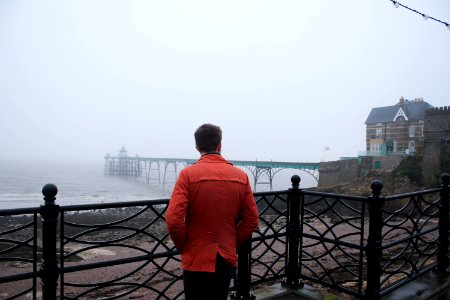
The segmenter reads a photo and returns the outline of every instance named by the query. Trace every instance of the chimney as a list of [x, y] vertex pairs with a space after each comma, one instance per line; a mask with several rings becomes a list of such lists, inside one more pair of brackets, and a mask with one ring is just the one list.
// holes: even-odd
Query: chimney
[[399, 104], [404, 104], [405, 100], [403, 96], [402, 96], [399, 101]]

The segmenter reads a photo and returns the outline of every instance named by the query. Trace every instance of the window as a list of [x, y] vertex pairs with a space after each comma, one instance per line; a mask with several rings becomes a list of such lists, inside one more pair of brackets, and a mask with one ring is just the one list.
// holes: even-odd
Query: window
[[414, 137], [415, 135], [415, 126], [410, 126], [409, 129], [409, 137]]
[[408, 147], [410, 151], [411, 152], [415, 152], [415, 142], [413, 141], [409, 141], [409, 147]]
[[379, 152], [380, 152], [380, 148], [381, 144], [376, 142], [371, 142], [370, 145], [370, 151]]
[[376, 138], [381, 138], [382, 136], [382, 129], [381, 128], [377, 128], [376, 131]]
[[419, 124], [418, 129], [419, 127], [419, 133], [418, 133], [420, 137], [424, 137], [424, 121], [420, 120], [419, 119]]
[[448, 121], [448, 129], [450, 129], [450, 118]]

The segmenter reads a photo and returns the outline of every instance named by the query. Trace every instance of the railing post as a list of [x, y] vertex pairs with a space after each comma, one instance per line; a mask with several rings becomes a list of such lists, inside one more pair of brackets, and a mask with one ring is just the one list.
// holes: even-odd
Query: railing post
[[59, 268], [57, 263], [56, 252], [57, 230], [57, 226], [59, 211], [59, 205], [55, 204], [56, 195], [58, 190], [56, 186], [52, 184], [48, 184], [43, 187], [42, 192], [44, 196], [45, 204], [41, 205], [42, 235], [42, 256], [40, 270], [40, 272], [43, 300], [52, 300], [56, 299], [57, 289], [57, 282], [59, 275]]
[[238, 262], [236, 278], [235, 285], [236, 283], [236, 291], [231, 296], [232, 299], [243, 300], [251, 300], [256, 299], [254, 295], [250, 293], [251, 271], [250, 258], [251, 260], [251, 238], [242, 243], [238, 250]]
[[439, 226], [439, 243], [437, 263], [437, 270], [440, 272], [448, 272], [449, 262], [448, 252], [449, 244], [449, 208], [449, 202], [450, 198], [449, 194], [450, 190], [449, 191], [450, 175], [448, 174], [442, 174], [441, 179], [442, 183], [441, 187], [442, 187], [440, 194], [440, 203]]
[[368, 197], [369, 217], [369, 233], [366, 247], [367, 265], [367, 284], [365, 298], [368, 299], [380, 299], [380, 282], [381, 278], [382, 238], [383, 219], [382, 212], [385, 203], [384, 198], [380, 196], [383, 184], [380, 180], [375, 180], [371, 182], [372, 196]]
[[300, 279], [299, 256], [299, 250], [301, 230], [300, 219], [300, 207], [302, 200], [302, 196], [299, 187], [301, 179], [297, 174], [291, 177], [292, 186], [289, 190], [287, 198], [288, 204], [288, 221], [286, 230], [287, 232], [287, 259], [285, 271], [286, 276], [283, 283], [294, 288], [300, 287], [304, 284]]

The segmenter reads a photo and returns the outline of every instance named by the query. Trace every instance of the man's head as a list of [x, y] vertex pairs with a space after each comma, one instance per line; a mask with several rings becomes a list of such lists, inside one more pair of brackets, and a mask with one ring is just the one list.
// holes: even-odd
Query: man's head
[[204, 153], [212, 152], [216, 151], [220, 152], [222, 135], [222, 131], [220, 127], [210, 124], [202, 124], [196, 131], [194, 135], [196, 144], [196, 147], [199, 152]]

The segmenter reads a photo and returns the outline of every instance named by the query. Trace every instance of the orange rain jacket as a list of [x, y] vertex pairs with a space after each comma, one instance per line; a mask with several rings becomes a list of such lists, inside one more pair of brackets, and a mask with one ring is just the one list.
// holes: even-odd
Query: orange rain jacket
[[217, 252], [235, 268], [237, 264], [236, 247], [249, 237], [258, 225], [258, 212], [249, 181], [246, 173], [230, 164], [219, 154], [204, 154], [198, 162], [182, 170], [178, 178], [171, 196], [166, 216], [166, 222], [169, 233], [176, 247], [182, 252], [182, 269], [188, 271], [214, 272]]

